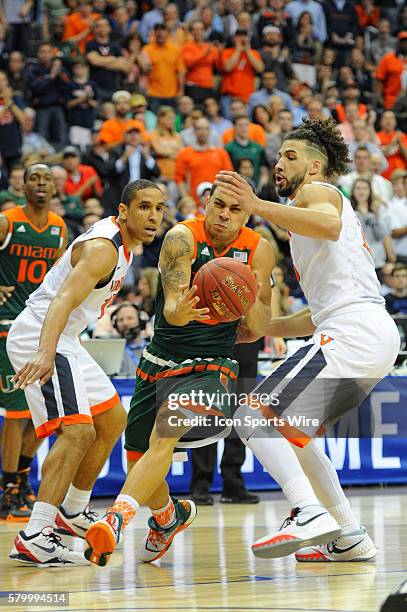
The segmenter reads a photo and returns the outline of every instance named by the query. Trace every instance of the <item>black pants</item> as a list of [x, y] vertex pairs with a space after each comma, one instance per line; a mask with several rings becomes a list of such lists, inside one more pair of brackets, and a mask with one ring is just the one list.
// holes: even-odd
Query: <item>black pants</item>
[[193, 99], [194, 102], [199, 104], [203, 103], [204, 100], [209, 97], [214, 97], [214, 90], [210, 88], [204, 88], [192, 85], [186, 85], [185, 90], [185, 95]]
[[[220, 467], [223, 481], [223, 494], [235, 494], [239, 491], [245, 490], [245, 483], [241, 472], [241, 468], [245, 460], [246, 448], [239, 438], [236, 438], [236, 433], [232, 432], [231, 436], [225, 440], [224, 450]], [[192, 473], [190, 487], [191, 493], [208, 492], [212, 483], [217, 454], [217, 444], [212, 444], [201, 448], [192, 449], [191, 454]], [[239, 377], [237, 385], [237, 395], [248, 392], [253, 389], [257, 373], [257, 362], [260, 342], [236, 345], [234, 355], [239, 364]]]

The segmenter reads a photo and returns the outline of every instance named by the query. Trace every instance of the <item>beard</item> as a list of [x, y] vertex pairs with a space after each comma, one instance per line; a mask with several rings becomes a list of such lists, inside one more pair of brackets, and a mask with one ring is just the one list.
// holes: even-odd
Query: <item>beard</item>
[[290, 197], [298, 188], [303, 182], [305, 178], [306, 173], [304, 172], [302, 176], [298, 176], [284, 186], [278, 187], [276, 185], [276, 189], [279, 196], [286, 197]]

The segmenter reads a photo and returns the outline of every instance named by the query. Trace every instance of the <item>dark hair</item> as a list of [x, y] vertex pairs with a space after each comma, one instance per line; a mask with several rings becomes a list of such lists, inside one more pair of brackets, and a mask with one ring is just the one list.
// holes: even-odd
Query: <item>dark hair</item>
[[243, 114], [238, 114], [237, 116], [233, 118], [233, 123], [235, 126], [238, 120], [244, 119], [250, 122], [250, 118], [245, 114], [241, 113]]
[[368, 206], [368, 210], [372, 212], [372, 206], [374, 198], [373, 195], [372, 186], [369, 180], [365, 178], [361, 177], [355, 179], [353, 183], [351, 191], [350, 200], [352, 207], [355, 211], [357, 209], [358, 203], [354, 195], [355, 187], [357, 182], [362, 182], [368, 185], [369, 187]]
[[[249, 178], [239, 174], [250, 186], [254, 194], [255, 192], [256, 194], [256, 189], [254, 184]], [[216, 185], [215, 182], [212, 186], [209, 196], [210, 198], [215, 192], [217, 187], [219, 187], [219, 185]]]
[[139, 179], [130, 182], [125, 186], [122, 192], [121, 197], [121, 202], [127, 206], [130, 206], [132, 201], [135, 199], [137, 193], [142, 190], [150, 188], [154, 188], [161, 192], [161, 190], [158, 185], [153, 182], [149, 180], [143, 179]]
[[394, 273], [397, 272], [404, 270], [406, 270], [407, 272], [407, 265], [403, 263], [400, 262], [395, 264], [391, 273], [391, 276], [394, 276]]
[[348, 173], [348, 164], [352, 163], [349, 157], [349, 150], [334, 120], [331, 117], [325, 120], [317, 119], [307, 119], [303, 120], [303, 124], [294, 129], [286, 136], [284, 140], [298, 140], [305, 141], [318, 150], [327, 157], [326, 167], [324, 173], [328, 177], [335, 173], [342, 175]]
[[[239, 168], [242, 162], [250, 162], [250, 163], [254, 169], [254, 164], [253, 160], [247, 157], [243, 157], [239, 159], [237, 163], [237, 168]], [[245, 178], [247, 178], [246, 176]]]
[[271, 116], [266, 106], [261, 104], [259, 104], [253, 107], [251, 114], [253, 124], [254, 123], [258, 125], [262, 125], [258, 122], [260, 121], [257, 119], [257, 110], [260, 108], [264, 110], [267, 114], [270, 122], [271, 118]]

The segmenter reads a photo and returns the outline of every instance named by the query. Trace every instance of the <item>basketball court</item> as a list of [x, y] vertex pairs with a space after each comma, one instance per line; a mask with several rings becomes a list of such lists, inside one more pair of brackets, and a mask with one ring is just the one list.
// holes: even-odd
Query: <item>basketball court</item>
[[[405, 489], [393, 488], [356, 488], [347, 491], [356, 514], [367, 528], [378, 549], [376, 563], [324, 563], [298, 564], [293, 557], [277, 560], [259, 560], [251, 553], [250, 546], [255, 539], [279, 527], [286, 515], [288, 506], [279, 493], [262, 493], [262, 502], [256, 506], [222, 505], [217, 501], [213, 507], [200, 507], [198, 516], [192, 527], [175, 538], [173, 546], [164, 558], [155, 564], [137, 564], [136, 551], [143, 536], [148, 515], [145, 507], [125, 532], [125, 536], [110, 563], [104, 568], [93, 566], [88, 567], [39, 569], [15, 564], [7, 559], [17, 529], [16, 524], [0, 523], [0, 608], [18, 611], [55, 610], [77, 612], [90, 610], [103, 612], [133, 610], [159, 612], [176, 611], [199, 611], [346, 612], [378, 612], [381, 604], [388, 594], [407, 577], [407, 548], [400, 543], [407, 541], [407, 520], [405, 510]], [[69, 605], [35, 606], [8, 605], [5, 592], [69, 591]], [[95, 509], [102, 512], [105, 500], [96, 500]]]

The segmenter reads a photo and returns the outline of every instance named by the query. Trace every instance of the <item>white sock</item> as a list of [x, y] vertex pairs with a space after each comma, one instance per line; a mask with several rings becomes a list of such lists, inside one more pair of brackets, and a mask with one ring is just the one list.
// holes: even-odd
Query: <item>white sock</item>
[[[261, 437], [255, 437], [255, 435], [248, 440], [244, 438], [241, 439], [247, 447], [251, 449], [254, 454], [271, 476], [281, 487], [292, 508], [320, 504], [310, 483], [304, 472], [290, 443], [283, 436], [269, 438]], [[258, 436], [265, 434], [258, 432]]]
[[40, 502], [36, 501], [33, 507], [31, 516], [27, 525], [24, 531], [26, 535], [30, 536], [41, 532], [43, 528], [50, 526], [54, 527], [55, 519], [57, 514], [58, 508], [51, 504], [44, 502]]
[[72, 516], [78, 514], [84, 510], [88, 506], [90, 499], [92, 490], [88, 491], [81, 490], [77, 488], [71, 484], [66, 495], [64, 500], [62, 504], [63, 509], [68, 516]]
[[315, 492], [321, 502], [328, 510], [344, 530], [351, 531], [359, 529], [360, 525], [354, 514], [350, 505], [341, 487], [337, 473], [333, 465], [327, 456], [313, 440], [304, 448], [293, 447], [296, 454], [305, 473], [310, 481]]
[[167, 528], [173, 525], [176, 521], [176, 516], [175, 507], [173, 501], [170, 496], [167, 503], [164, 507], [157, 509], [151, 509], [154, 517], [159, 526], [164, 527], [162, 528]]

